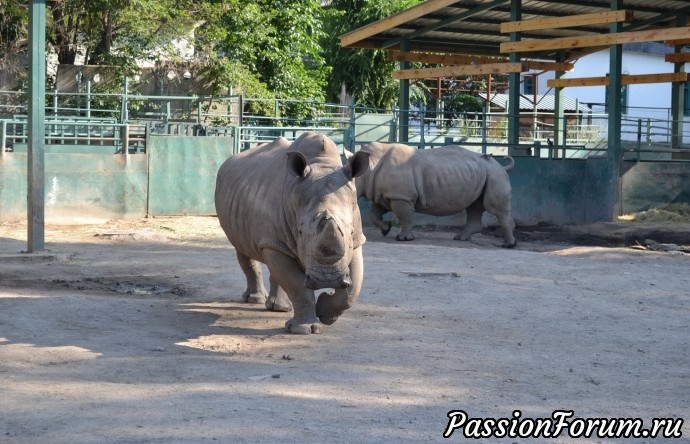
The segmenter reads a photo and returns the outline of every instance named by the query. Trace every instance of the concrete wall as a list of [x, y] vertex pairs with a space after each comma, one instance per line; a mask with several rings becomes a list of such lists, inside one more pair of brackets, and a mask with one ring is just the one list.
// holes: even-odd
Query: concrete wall
[[[45, 214], [47, 222], [71, 222], [80, 223], [118, 218], [142, 216], [146, 214], [147, 184], [148, 180], [147, 161], [146, 155], [85, 154], [77, 153], [45, 153]], [[0, 222], [20, 220], [26, 218], [27, 188], [27, 155], [23, 153], [6, 153], [0, 164]]]
[[192, 137], [163, 136], [152, 137], [149, 146], [149, 214], [156, 215], [215, 215], [214, 199], [216, 175], [219, 167], [232, 153], [232, 139], [224, 137]]
[[[229, 156], [232, 149], [232, 139], [228, 137], [190, 137], [163, 136], [150, 138], [148, 154], [66, 153], [45, 152], [45, 214], [47, 223], [81, 223], [102, 221], [114, 218], [141, 217], [148, 215], [216, 214], [213, 199], [216, 172], [221, 163]], [[0, 222], [21, 220], [27, 217], [27, 154], [19, 152], [7, 152], [0, 160]], [[93, 150], [99, 147], [81, 147]]]
[[[584, 223], [602, 219], [611, 203], [603, 202], [599, 196], [606, 176], [601, 164], [590, 159], [560, 160], [529, 157], [515, 158], [516, 165], [509, 173], [512, 189], [512, 206], [513, 216], [517, 225], [535, 225], [539, 223], [549, 223], [563, 225]], [[465, 222], [465, 214], [440, 218], [418, 214], [415, 219], [416, 224], [435, 226], [462, 226]], [[483, 220], [485, 224], [492, 225], [496, 224], [495, 218], [485, 213]], [[360, 205], [365, 213], [369, 207]]]
[[[232, 150], [232, 138], [226, 137], [151, 136], [148, 154], [71, 153], [46, 153], [46, 222], [76, 222], [100, 219], [139, 217], [146, 215], [206, 215], [215, 213], [213, 199], [216, 171]], [[517, 157], [514, 169], [509, 172], [513, 189], [512, 206], [517, 225], [533, 225], [541, 222], [564, 225], [612, 220], [612, 214], [639, 211], [673, 202], [690, 202], [690, 162], [625, 163], [620, 184], [621, 200], [615, 201], [615, 187], [611, 186], [610, 169], [606, 159], [546, 159], [530, 157]], [[0, 160], [0, 222], [26, 219], [26, 153], [7, 152]], [[440, 218], [418, 215], [415, 223], [421, 225], [454, 226], [464, 225], [464, 214]], [[368, 220], [369, 203], [360, 201], [364, 221]], [[494, 224], [493, 218], [487, 215], [484, 223]]]

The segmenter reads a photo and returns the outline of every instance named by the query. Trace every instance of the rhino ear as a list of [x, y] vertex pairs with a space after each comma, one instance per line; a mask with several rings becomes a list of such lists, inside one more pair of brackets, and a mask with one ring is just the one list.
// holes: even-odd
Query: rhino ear
[[348, 159], [348, 164], [346, 167], [346, 173], [350, 179], [352, 179], [361, 175], [366, 172], [369, 168], [369, 162], [370, 154], [366, 152], [362, 151], [358, 151]]
[[287, 161], [288, 170], [294, 175], [300, 177], [304, 177], [308, 172], [308, 167], [306, 159], [302, 153], [296, 151], [292, 151], [287, 153], [288, 158]]

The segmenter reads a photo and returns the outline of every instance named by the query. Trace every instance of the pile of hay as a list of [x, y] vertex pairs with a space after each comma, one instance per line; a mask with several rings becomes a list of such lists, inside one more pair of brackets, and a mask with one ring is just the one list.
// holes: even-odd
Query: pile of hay
[[620, 221], [658, 223], [690, 223], [690, 206], [686, 203], [673, 203], [657, 208], [652, 208], [648, 210], [635, 213], [631, 213], [623, 215], [618, 218]]

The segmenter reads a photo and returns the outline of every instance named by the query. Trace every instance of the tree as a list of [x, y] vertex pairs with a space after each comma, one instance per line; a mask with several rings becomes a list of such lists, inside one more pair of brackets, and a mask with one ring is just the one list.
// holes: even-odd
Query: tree
[[23, 2], [16, 0], [0, 0], [0, 69], [3, 73], [15, 75], [19, 73], [25, 72], [24, 66], [24, 62], [17, 59], [22, 50], [26, 49], [28, 30], [28, 12], [27, 5]]
[[[319, 0], [232, 0], [223, 2], [218, 18], [209, 21], [196, 33], [195, 40], [203, 47], [203, 51], [213, 63], [220, 62], [220, 66], [211, 66], [216, 74], [228, 81], [239, 80], [245, 93], [249, 93], [249, 88], [260, 97], [267, 96], [283, 99], [309, 99], [319, 101], [324, 99], [324, 88], [329, 69], [324, 60], [319, 42], [322, 33], [321, 6]], [[288, 112], [300, 116], [308, 114], [308, 109], [296, 105]]]
[[325, 23], [326, 36], [322, 41], [325, 51], [326, 61], [333, 69], [329, 77], [326, 91], [328, 100], [337, 102], [343, 83], [349, 95], [355, 96], [356, 104], [378, 108], [391, 108], [396, 104], [399, 90], [399, 83], [391, 77], [395, 67], [395, 63], [387, 60], [386, 51], [365, 49], [341, 48], [339, 37], [346, 33], [420, 3], [420, 0], [332, 0], [325, 10]]
[[173, 40], [188, 37], [194, 27], [195, 15], [201, 8], [197, 1], [190, 0], [64, 0], [59, 2], [49, 2], [48, 41], [55, 48], [60, 64], [74, 64], [78, 56], [83, 56], [88, 64], [97, 65], [125, 66], [134, 67], [138, 61], [174, 57], [176, 52], [165, 44]]

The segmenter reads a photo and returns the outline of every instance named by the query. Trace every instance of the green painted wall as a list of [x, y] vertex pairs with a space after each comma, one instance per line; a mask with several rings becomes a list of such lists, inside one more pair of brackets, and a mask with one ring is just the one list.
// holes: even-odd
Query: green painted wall
[[215, 215], [214, 199], [216, 175], [219, 167], [232, 153], [232, 139], [224, 137], [201, 137], [162, 136], [151, 137], [149, 147], [149, 213], [153, 215]]
[[4, 157], [0, 157], [0, 222], [14, 221], [19, 219], [26, 218], [27, 212], [27, 154], [6, 153]]
[[[232, 150], [232, 139], [227, 137], [151, 136], [147, 154], [65, 153], [46, 153], [46, 222], [135, 217], [147, 215], [215, 215], [214, 196], [216, 171]], [[517, 225], [532, 225], [542, 222], [557, 224], [579, 224], [600, 221], [610, 221], [614, 212], [633, 212], [673, 202], [690, 202], [690, 162], [624, 163], [620, 183], [621, 200], [617, 200], [611, 190], [609, 161], [605, 158], [562, 160], [518, 156], [514, 169], [509, 172], [513, 189], [512, 206]], [[26, 153], [8, 152], [0, 160], [0, 222], [26, 219], [27, 194], [26, 177]], [[417, 214], [416, 223], [420, 225], [455, 226], [464, 225], [464, 214], [439, 218]], [[368, 221], [369, 203], [360, 201], [364, 221]], [[492, 216], [486, 216], [485, 223], [493, 223]]]
[[517, 225], [532, 225], [542, 222], [549, 222], [563, 224], [575, 224], [584, 221], [586, 211], [583, 198], [587, 187], [592, 185], [586, 174], [587, 160], [554, 160], [529, 157], [518, 157], [515, 166], [509, 173], [512, 189], [512, 202], [513, 216]]
[[[146, 215], [147, 171], [147, 160], [145, 155], [77, 154], [45, 153], [45, 208], [46, 220], [50, 222], [100, 220], [104, 219], [142, 216]], [[27, 183], [27, 156], [23, 153], [6, 153], [4, 159], [0, 161], [0, 221], [17, 220], [26, 218]]]

